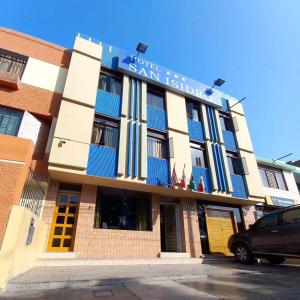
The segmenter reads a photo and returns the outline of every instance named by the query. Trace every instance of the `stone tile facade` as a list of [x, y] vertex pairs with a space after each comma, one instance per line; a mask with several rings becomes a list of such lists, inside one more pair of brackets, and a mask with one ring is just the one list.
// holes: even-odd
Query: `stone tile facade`
[[[94, 228], [94, 221], [97, 192], [97, 186], [89, 185], [83, 185], [82, 187], [75, 241], [74, 250], [78, 258], [99, 258], [103, 259], [124, 258], [153, 258], [158, 257], [161, 251], [160, 230], [160, 195], [152, 194], [152, 231], [142, 231], [124, 230], [104, 229]], [[191, 253], [192, 258], [201, 256], [201, 248], [196, 201], [192, 200], [180, 199], [179, 209], [181, 233], [182, 252]], [[46, 198], [42, 218], [50, 227], [52, 219], [59, 187], [59, 182], [53, 181], [49, 186], [48, 192]]]
[[83, 185], [82, 189], [80, 206], [79, 210], [74, 251], [82, 258], [142, 258], [157, 257], [160, 252], [160, 220], [159, 215], [160, 211], [159, 204], [159, 198], [154, 194], [152, 198], [152, 231], [138, 231], [124, 230], [102, 229], [94, 228], [94, 219], [97, 191], [97, 186]]

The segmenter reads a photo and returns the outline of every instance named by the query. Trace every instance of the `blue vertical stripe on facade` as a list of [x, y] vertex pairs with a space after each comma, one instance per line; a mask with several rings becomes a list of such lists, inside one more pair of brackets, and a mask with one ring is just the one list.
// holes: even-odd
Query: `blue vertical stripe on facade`
[[237, 151], [237, 147], [236, 143], [235, 134], [233, 132], [229, 131], [224, 131], [223, 129], [222, 134], [223, 132], [224, 145], [226, 149], [233, 151]]
[[202, 168], [194, 166], [193, 165], [192, 171], [194, 179], [196, 186], [196, 190], [200, 181], [200, 176], [203, 176], [203, 178], [205, 186], [205, 192], [210, 193], [212, 192], [212, 187], [210, 174], [208, 169], [206, 168]]
[[135, 104], [135, 119], [138, 120], [139, 118], [139, 108], [140, 92], [140, 81], [138, 80], [136, 80], [136, 86], [135, 101], [136, 99]]
[[90, 146], [88, 162], [87, 169], [87, 174], [90, 175], [111, 178], [116, 178], [117, 170], [117, 149], [113, 148], [111, 148], [93, 144], [90, 145]]
[[217, 154], [220, 166], [220, 174], [222, 187], [222, 191], [226, 191], [227, 189], [227, 182], [225, 174], [225, 168], [222, 154], [221, 147], [220, 145], [216, 145]]
[[244, 198], [246, 199], [247, 197], [247, 193], [243, 177], [244, 176], [232, 174], [231, 177], [231, 178], [233, 189], [232, 195], [233, 197]]
[[210, 133], [213, 141], [217, 142], [219, 141], [218, 136], [217, 130], [217, 126], [214, 112], [214, 108], [207, 106], [207, 112], [209, 128]]
[[221, 190], [221, 179], [219, 169], [220, 171], [219, 161], [217, 159], [216, 149], [216, 145], [214, 144], [211, 145], [212, 148], [213, 156], [215, 164], [216, 173], [218, 185], [219, 190]]
[[147, 181], [146, 179], [147, 184], [162, 186], [167, 186], [170, 184], [169, 171], [169, 161], [165, 159], [161, 159], [153, 157], [148, 157], [147, 161], [148, 163], [147, 170], [148, 168]]
[[120, 118], [121, 108], [121, 96], [110, 93], [102, 90], [98, 90], [97, 93], [95, 109], [95, 112], [101, 114], [109, 116], [116, 118]]
[[166, 131], [167, 126], [166, 123], [166, 114], [165, 110], [155, 108], [151, 106], [147, 105], [147, 126], [148, 128], [157, 129], [162, 131]]
[[190, 139], [201, 142], [205, 141], [204, 140], [204, 135], [202, 123], [200, 122], [195, 121], [191, 119], [188, 119], [188, 130]]
[[135, 139], [134, 146], [135, 144], [135, 149], [134, 154], [135, 152], [134, 159], [134, 176], [136, 177], [138, 176], [139, 160], [139, 137], [139, 126], [137, 122], [134, 124], [135, 128]]
[[101, 65], [106, 67], [107, 68], [115, 70], [117, 70], [118, 66], [118, 58], [120, 54], [120, 53], [119, 49], [108, 45], [109, 44], [102, 43], [103, 49], [102, 54]]
[[135, 139], [134, 146], [135, 144], [135, 149], [134, 154], [135, 152], [134, 159], [134, 176], [136, 177], [138, 176], [139, 160], [139, 127], [138, 123], [139, 115], [139, 110], [140, 92], [140, 81], [138, 80], [136, 80], [136, 84], [135, 103], [135, 121], [136, 119], [135, 128]]

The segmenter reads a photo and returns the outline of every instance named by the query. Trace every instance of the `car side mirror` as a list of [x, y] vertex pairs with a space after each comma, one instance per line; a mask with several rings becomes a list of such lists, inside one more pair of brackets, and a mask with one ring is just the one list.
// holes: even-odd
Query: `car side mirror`
[[255, 226], [254, 224], [250, 224], [249, 226], [249, 230], [253, 230], [254, 231], [256, 227]]

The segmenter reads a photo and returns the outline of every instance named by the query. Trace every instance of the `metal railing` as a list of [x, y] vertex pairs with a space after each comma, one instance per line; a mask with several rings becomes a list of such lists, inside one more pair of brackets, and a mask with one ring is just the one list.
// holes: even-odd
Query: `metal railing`
[[41, 184], [38, 179], [38, 178], [30, 168], [28, 176], [25, 184], [23, 190], [21, 198], [20, 205], [24, 206], [33, 212], [35, 215], [40, 216], [42, 206], [45, 194], [45, 192]]
[[15, 53], [2, 49], [0, 49], [0, 70], [18, 75], [21, 79], [22, 76], [28, 60], [28, 57]]

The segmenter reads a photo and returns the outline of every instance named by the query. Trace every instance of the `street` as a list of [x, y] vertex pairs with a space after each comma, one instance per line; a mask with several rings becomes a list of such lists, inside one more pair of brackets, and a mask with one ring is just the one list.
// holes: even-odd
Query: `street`
[[0, 293], [0, 299], [98, 299], [106, 299], [110, 300], [121, 299], [238, 299], [253, 299], [257, 300], [278, 299], [300, 299], [300, 265], [288, 265], [274, 266], [264, 263], [248, 266], [240, 265], [232, 261], [226, 262], [206, 262], [202, 264], [188, 265], [147, 265], [125, 266], [47, 267], [35, 268], [11, 281], [8, 288], [10, 291]]

